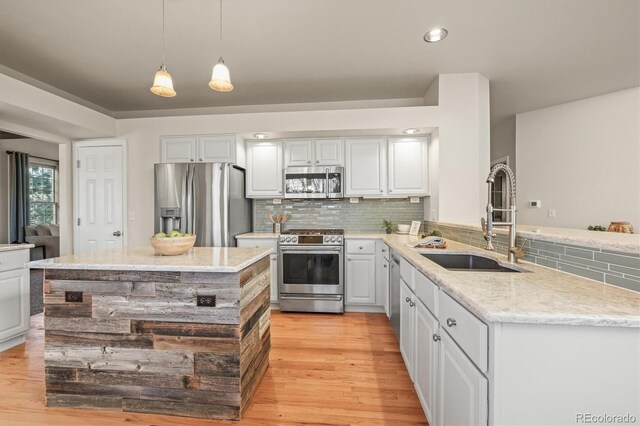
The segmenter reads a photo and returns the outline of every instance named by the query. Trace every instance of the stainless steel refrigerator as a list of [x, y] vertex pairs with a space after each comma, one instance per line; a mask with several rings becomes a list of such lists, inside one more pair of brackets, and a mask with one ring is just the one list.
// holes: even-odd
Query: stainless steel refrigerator
[[163, 163], [155, 165], [155, 219], [154, 228], [156, 233], [163, 232], [167, 233], [173, 230], [197, 235], [195, 246], [213, 247], [236, 246], [235, 236], [252, 230], [252, 209], [251, 200], [245, 198], [245, 170], [227, 163]]

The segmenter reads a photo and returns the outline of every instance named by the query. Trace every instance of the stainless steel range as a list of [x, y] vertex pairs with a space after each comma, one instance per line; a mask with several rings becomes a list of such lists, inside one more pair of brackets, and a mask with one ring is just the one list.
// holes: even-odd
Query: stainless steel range
[[278, 272], [279, 282], [279, 306], [281, 311], [344, 313], [344, 231], [340, 229], [293, 229], [287, 231], [283, 231], [279, 240], [279, 268]]

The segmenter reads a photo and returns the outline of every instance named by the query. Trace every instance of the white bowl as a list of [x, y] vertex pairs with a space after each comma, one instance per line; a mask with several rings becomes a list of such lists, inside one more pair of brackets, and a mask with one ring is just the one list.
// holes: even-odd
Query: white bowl
[[399, 232], [409, 232], [410, 228], [410, 225], [404, 224], [398, 224], [397, 227]]

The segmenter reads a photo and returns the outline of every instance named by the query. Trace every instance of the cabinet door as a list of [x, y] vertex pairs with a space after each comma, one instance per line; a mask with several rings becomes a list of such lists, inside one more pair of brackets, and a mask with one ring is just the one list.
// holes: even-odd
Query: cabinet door
[[285, 167], [294, 166], [304, 166], [308, 167], [314, 165], [314, 160], [313, 141], [309, 140], [293, 140], [289, 141], [285, 141]]
[[440, 335], [441, 339], [439, 351], [438, 400], [437, 414], [439, 419], [438, 424], [446, 426], [451, 425], [487, 425], [488, 419], [488, 383], [486, 378], [481, 374], [447, 333], [441, 330]]
[[380, 280], [382, 289], [382, 301], [385, 313], [389, 319], [390, 317], [390, 265], [387, 259], [382, 258], [381, 263], [382, 261], [381, 278]]
[[400, 350], [411, 379], [414, 380], [414, 357], [413, 350], [414, 336], [415, 310], [413, 305], [414, 303], [415, 297], [413, 293], [404, 281], [402, 281], [400, 291]]
[[315, 141], [315, 164], [319, 166], [336, 166], [343, 165], [343, 145], [341, 139], [325, 139]]
[[398, 139], [389, 139], [388, 144], [389, 165], [388, 188], [390, 196], [411, 195], [428, 195], [428, 140], [424, 138], [402, 138]]
[[161, 162], [166, 163], [177, 163], [194, 162], [196, 159], [196, 136], [177, 136], [175, 137], [161, 137], [160, 146], [161, 144]]
[[283, 167], [282, 142], [249, 142], [247, 145], [247, 179], [246, 183], [247, 187], [246, 196], [249, 198], [283, 198]]
[[349, 139], [345, 140], [345, 146], [346, 164], [345, 168], [346, 182], [345, 196], [386, 196], [386, 140], [379, 138], [372, 138], [370, 139]]
[[270, 279], [271, 279], [270, 283], [271, 287], [270, 290], [271, 292], [270, 299], [272, 303], [277, 303], [279, 299], [278, 282], [278, 254], [271, 254], [270, 257], [271, 266], [270, 275], [271, 273]]
[[211, 135], [209, 136], [199, 136], [197, 139], [197, 161], [202, 162], [223, 162], [236, 163], [236, 140], [234, 135]]
[[30, 310], [29, 275], [28, 270], [22, 268], [1, 272], [0, 275], [0, 342], [20, 335], [29, 330]]
[[430, 424], [436, 424], [436, 400], [438, 365], [438, 343], [437, 339], [438, 327], [438, 321], [431, 313], [422, 302], [417, 301], [415, 309], [416, 313], [415, 332], [415, 362], [414, 383], [417, 394]]
[[376, 291], [375, 255], [347, 255], [346, 270], [346, 304], [367, 304], [374, 305], [376, 301], [375, 297]]

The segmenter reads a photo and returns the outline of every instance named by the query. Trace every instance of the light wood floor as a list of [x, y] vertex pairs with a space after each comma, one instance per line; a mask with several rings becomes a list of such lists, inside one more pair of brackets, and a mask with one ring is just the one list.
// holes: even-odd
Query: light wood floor
[[[333, 425], [366, 424], [427, 424], [426, 420], [400, 354], [390, 323], [384, 314], [366, 314], [352, 313], [341, 315], [303, 314], [288, 314], [273, 312], [271, 331], [272, 345], [269, 368], [256, 393], [253, 404], [239, 425], [329, 424]], [[229, 423], [179, 417], [78, 409], [48, 408], [44, 406], [43, 315], [32, 316], [32, 328], [26, 343], [0, 354], [0, 425], [85, 425], [90, 426], [113, 425], [209, 425]]]

